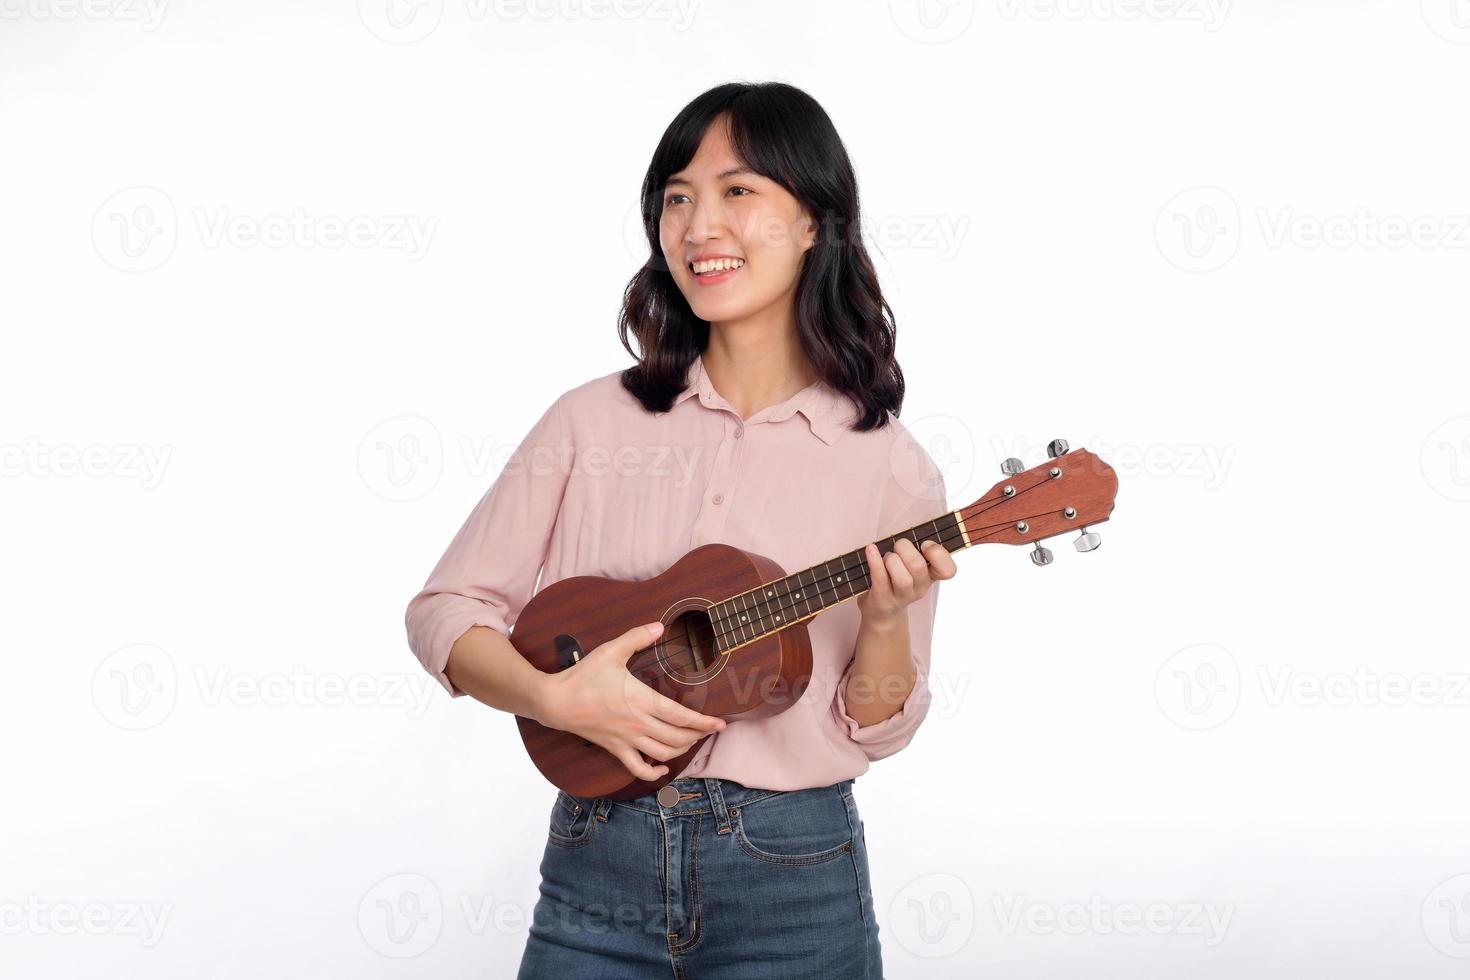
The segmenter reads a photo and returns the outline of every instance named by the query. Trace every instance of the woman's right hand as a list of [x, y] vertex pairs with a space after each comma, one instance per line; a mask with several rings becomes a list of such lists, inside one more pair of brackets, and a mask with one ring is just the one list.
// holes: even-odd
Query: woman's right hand
[[651, 645], [663, 631], [663, 624], [657, 622], [636, 627], [596, 647], [572, 667], [547, 676], [537, 720], [545, 726], [576, 734], [600, 746], [616, 756], [635, 778], [653, 782], [668, 772], [668, 765], [650, 765], [639, 755], [640, 751], [654, 760], [668, 761], [685, 753], [697, 740], [726, 728], [721, 718], [700, 713], [664, 696], [634, 676], [625, 665], [633, 653]]

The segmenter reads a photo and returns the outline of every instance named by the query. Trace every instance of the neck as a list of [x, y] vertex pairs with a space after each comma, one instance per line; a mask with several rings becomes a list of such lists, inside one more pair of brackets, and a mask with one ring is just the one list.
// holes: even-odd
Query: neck
[[[812, 617], [825, 610], [864, 593], [872, 586], [865, 549], [859, 548], [715, 604], [710, 610], [721, 652], [725, 653]], [[897, 540], [908, 539], [916, 546], [925, 539], [935, 540], [952, 553], [971, 545], [960, 512], [951, 511], [913, 527], [905, 529], [876, 542], [881, 557], [893, 551]]]

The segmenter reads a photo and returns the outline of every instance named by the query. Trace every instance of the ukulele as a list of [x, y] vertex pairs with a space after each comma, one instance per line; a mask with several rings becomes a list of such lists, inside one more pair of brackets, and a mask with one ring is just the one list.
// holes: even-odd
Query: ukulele
[[[809, 683], [813, 659], [805, 620], [866, 591], [871, 583], [862, 547], [789, 575], [769, 558], [722, 543], [708, 543], [690, 551], [658, 576], [638, 582], [594, 576], [572, 576], [545, 587], [524, 606], [508, 639], [534, 667], [547, 673], [573, 669], [585, 654], [636, 626], [660, 620], [665, 629], [651, 646], [634, 652], [626, 665], [634, 675], [660, 693], [698, 711], [733, 722], [774, 716], [797, 702]], [[1101, 538], [1087, 527], [1109, 519], [1119, 482], [1113, 468], [1086, 449], [1071, 451], [1064, 440], [1054, 440], [1047, 448], [1051, 461], [1026, 470], [1014, 457], [1001, 464], [1006, 477], [973, 503], [875, 542], [881, 555], [891, 552], [897, 539], [936, 540], [952, 553], [977, 544], [1036, 544], [1030, 558], [1038, 567], [1052, 563], [1053, 555], [1040, 541], [1075, 529], [1080, 533], [1074, 544], [1080, 553], [1096, 550]], [[652, 782], [633, 776], [616, 756], [589, 740], [517, 715], [519, 731], [534, 764], [553, 785], [575, 796], [624, 800], [655, 791], [673, 781], [711, 735], [700, 738], [684, 754], [667, 760], [668, 772]]]

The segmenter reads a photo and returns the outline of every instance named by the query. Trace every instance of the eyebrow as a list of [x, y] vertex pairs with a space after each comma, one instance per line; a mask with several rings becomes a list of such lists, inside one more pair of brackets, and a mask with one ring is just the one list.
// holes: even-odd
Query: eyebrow
[[[726, 170], [715, 176], [717, 180], [723, 180], [733, 176], [742, 175], [759, 176], [756, 172], [747, 167], [742, 166]], [[666, 188], [677, 184], [689, 186], [691, 182], [681, 177], [673, 176], [668, 178], [665, 184]]]

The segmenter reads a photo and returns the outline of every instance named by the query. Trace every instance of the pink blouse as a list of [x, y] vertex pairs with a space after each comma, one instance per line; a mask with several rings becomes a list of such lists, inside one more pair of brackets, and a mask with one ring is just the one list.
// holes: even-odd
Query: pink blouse
[[[696, 546], [718, 541], [761, 554], [792, 573], [945, 514], [945, 484], [934, 461], [890, 411], [886, 428], [860, 433], [846, 427], [858, 410], [846, 396], [820, 381], [744, 420], [711, 385], [701, 357], [689, 369], [688, 384], [668, 413], [650, 413], [623, 388], [615, 371], [564, 392], [543, 413], [463, 525], [405, 613], [409, 647], [452, 696], [463, 696], [444, 673], [451, 646], [470, 626], [485, 625], [508, 635], [535, 590], [576, 574], [638, 581], [656, 576]], [[823, 786], [864, 773], [870, 762], [896, 753], [909, 743], [928, 712], [931, 638], [940, 583], [935, 581], [924, 598], [908, 606], [910, 652], [917, 670], [915, 686], [898, 713], [865, 728], [846, 713], [845, 692], [861, 617], [853, 598], [806, 621], [814, 659], [810, 686], [795, 704], [773, 717], [734, 723], [709, 738], [679, 777], [723, 777], [754, 788], [789, 790]]]

